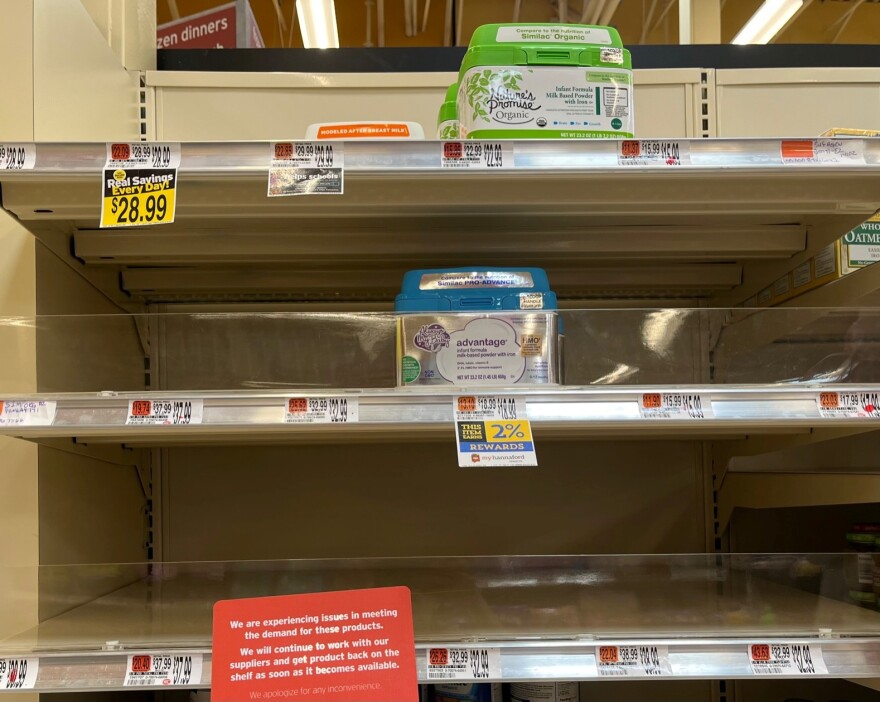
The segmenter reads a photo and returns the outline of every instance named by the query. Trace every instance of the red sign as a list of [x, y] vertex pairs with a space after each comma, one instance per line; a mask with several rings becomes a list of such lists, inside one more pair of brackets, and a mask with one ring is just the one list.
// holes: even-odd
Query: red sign
[[781, 146], [781, 151], [783, 159], [805, 158], [815, 158], [814, 147], [814, 142], [811, 140], [783, 140]]
[[319, 700], [323, 702], [418, 702], [418, 692], [410, 590], [405, 587], [371, 589], [219, 601], [214, 605], [211, 695], [212, 702], [240, 702], [244, 700]]
[[173, 48], [236, 48], [237, 33], [236, 3], [232, 2], [211, 10], [186, 17], [157, 27], [157, 49]]

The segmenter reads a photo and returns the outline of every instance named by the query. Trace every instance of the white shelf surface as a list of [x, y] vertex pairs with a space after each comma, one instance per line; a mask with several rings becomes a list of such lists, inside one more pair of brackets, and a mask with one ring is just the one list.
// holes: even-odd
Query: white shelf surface
[[465, 171], [440, 168], [442, 142], [345, 142], [345, 193], [340, 196], [267, 198], [269, 142], [183, 143], [175, 223], [108, 231], [98, 230], [100, 171], [107, 153], [105, 144], [38, 144], [34, 170], [0, 172], [3, 205], [62, 257], [71, 252], [100, 287], [147, 301], [258, 299], [372, 299], [392, 296], [403, 271], [417, 267], [465, 265], [490, 257], [496, 264], [545, 266], [558, 293], [569, 299], [642, 295], [650, 297], [704, 297], [737, 287], [743, 279], [743, 265], [756, 260], [786, 261], [808, 247], [813, 251], [843, 235], [880, 208], [880, 139], [863, 139], [865, 163], [785, 165], [781, 157], [782, 139], [688, 141], [691, 164], [678, 167], [619, 166], [616, 141], [514, 141], [515, 168]]
[[[43, 588], [46, 608], [69, 609], [29, 630], [0, 642], [0, 657], [39, 658], [38, 691], [122, 689], [127, 655], [143, 653], [204, 656], [203, 679], [191, 681], [190, 688], [210, 685], [211, 615], [214, 602], [225, 599], [406, 584], [412, 591], [419, 680], [427, 683], [426, 660], [428, 648], [472, 646], [498, 648], [501, 656], [501, 680], [585, 680], [601, 678], [596, 667], [597, 645], [663, 645], [669, 648], [669, 678], [753, 678], [748, 653], [752, 643], [809, 644], [814, 652], [820, 649], [830, 677], [862, 678], [880, 676], [880, 614], [846, 602], [840, 586], [847, 570], [857, 568], [855, 555], [826, 554], [794, 556], [617, 556], [468, 559], [409, 559], [302, 562], [291, 561], [152, 565], [152, 572], [132, 579], [138, 566], [86, 566], [57, 568]], [[101, 574], [105, 585], [114, 575], [122, 586], [71, 608], [69, 591], [84, 592], [89, 570]]]
[[[3, 401], [55, 402], [56, 411], [52, 423], [39, 426], [16, 424], [0, 426], [0, 434], [32, 439], [75, 436], [78, 440], [123, 442], [130, 445], [159, 445], [170, 442], [246, 442], [250, 440], [290, 441], [381, 440], [414, 440], [452, 433], [454, 397], [461, 395], [499, 395], [523, 398], [536, 435], [570, 437], [600, 433], [688, 435], [705, 434], [783, 433], [814, 428], [851, 428], [868, 430], [880, 428], [880, 409], [865, 417], [823, 417], [817, 404], [820, 392], [834, 392], [880, 394], [880, 385], [709, 386], [641, 387], [553, 387], [522, 389], [471, 387], [427, 389], [293, 390], [285, 392], [230, 391], [192, 392], [86, 393], [4, 396]], [[285, 423], [285, 414], [289, 398], [320, 397], [357, 399], [359, 410], [358, 421], [321, 424]], [[204, 409], [201, 424], [128, 425], [129, 403], [135, 400], [201, 401]], [[638, 401], [645, 393], [695, 394], [712, 410], [703, 417], [643, 418]]]

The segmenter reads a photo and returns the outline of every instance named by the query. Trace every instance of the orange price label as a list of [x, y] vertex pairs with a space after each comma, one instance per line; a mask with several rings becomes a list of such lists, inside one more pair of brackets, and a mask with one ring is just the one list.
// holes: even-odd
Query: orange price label
[[770, 646], [766, 644], [753, 644], [750, 648], [751, 659], [755, 661], [767, 661], [771, 660], [771, 655]]
[[822, 392], [819, 396], [820, 407], [824, 409], [833, 409], [839, 407], [839, 396], [837, 392]]
[[2, 414], [4, 409], [4, 401], [0, 400], [0, 414]]
[[443, 157], [447, 159], [461, 159], [463, 156], [463, 147], [461, 143], [457, 142], [445, 142], [443, 145]]
[[132, 402], [131, 415], [137, 417], [143, 417], [150, 416], [152, 408], [152, 402], [148, 400], [137, 400]]
[[476, 397], [470, 396], [465, 396], [463, 397], [459, 397], [457, 401], [457, 410], [460, 412], [475, 412], [477, 408]]
[[662, 397], [660, 393], [649, 393], [643, 395], [642, 402], [644, 408], [649, 409], [660, 408], [662, 405]]
[[429, 649], [429, 661], [431, 665], [448, 665], [449, 653], [448, 649], [442, 648], [437, 649]]
[[302, 413], [308, 411], [308, 402], [306, 398], [291, 398], [288, 402], [288, 413]]
[[619, 662], [619, 652], [617, 646], [600, 646], [599, 653], [600, 662], [608, 664], [617, 663]]
[[136, 655], [132, 657], [132, 664], [131, 669], [135, 672], [149, 672], [151, 669], [151, 656], [147, 655]]
[[115, 143], [111, 145], [111, 156], [113, 160], [127, 160], [131, 158], [131, 154], [130, 145], [127, 143]]
[[781, 146], [781, 152], [783, 159], [806, 158], [810, 159], [815, 157], [814, 144], [813, 140], [783, 140]]
[[274, 146], [274, 158], [280, 160], [284, 160], [293, 158], [294, 149], [293, 148], [293, 144], [289, 142], [277, 143]]
[[641, 156], [641, 151], [640, 142], [637, 140], [626, 140], [621, 143], [621, 155], [630, 158], [635, 158]]

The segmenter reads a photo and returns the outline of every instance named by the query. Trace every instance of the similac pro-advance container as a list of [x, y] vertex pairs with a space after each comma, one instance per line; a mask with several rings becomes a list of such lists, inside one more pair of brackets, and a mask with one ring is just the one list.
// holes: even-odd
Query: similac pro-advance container
[[630, 52], [624, 48], [618, 32], [611, 27], [578, 25], [520, 24], [492, 24], [479, 27], [473, 35], [461, 67], [459, 78], [458, 109], [461, 137], [471, 139], [520, 138], [629, 138], [634, 137], [633, 82]]
[[454, 140], [459, 138], [459, 124], [457, 108], [457, 99], [458, 85], [456, 82], [448, 88], [443, 104], [441, 106], [438, 117], [437, 139], [448, 140]]

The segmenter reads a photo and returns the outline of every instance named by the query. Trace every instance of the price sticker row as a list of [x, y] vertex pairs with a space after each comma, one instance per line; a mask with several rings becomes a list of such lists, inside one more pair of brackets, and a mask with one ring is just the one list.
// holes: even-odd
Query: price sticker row
[[175, 686], [199, 686], [202, 682], [203, 654], [180, 654], [164, 653], [162, 654], [137, 654], [128, 656], [123, 687], [154, 687], [163, 688]]
[[800, 676], [827, 675], [828, 671], [822, 653], [821, 646], [813, 644], [780, 644], [757, 643], [749, 645], [749, 658], [751, 671], [754, 675], [767, 676]]
[[34, 689], [39, 671], [39, 658], [0, 658], [0, 691], [10, 691]]
[[595, 653], [597, 665], [597, 670], [599, 677], [659, 677], [673, 675], [669, 657], [668, 647], [651, 645], [620, 645], [618, 646], [598, 646]]
[[323, 195], [342, 194], [344, 190], [344, 145], [341, 141], [307, 142], [274, 142], [270, 144], [271, 152], [267, 193], [269, 197], [304, 195]]
[[643, 393], [639, 398], [639, 412], [641, 417], [645, 419], [707, 419], [714, 417], [711, 401], [708, 396], [697, 393], [658, 393]]
[[469, 681], [500, 680], [502, 676], [500, 648], [430, 648], [427, 654], [427, 680], [448, 681]]

